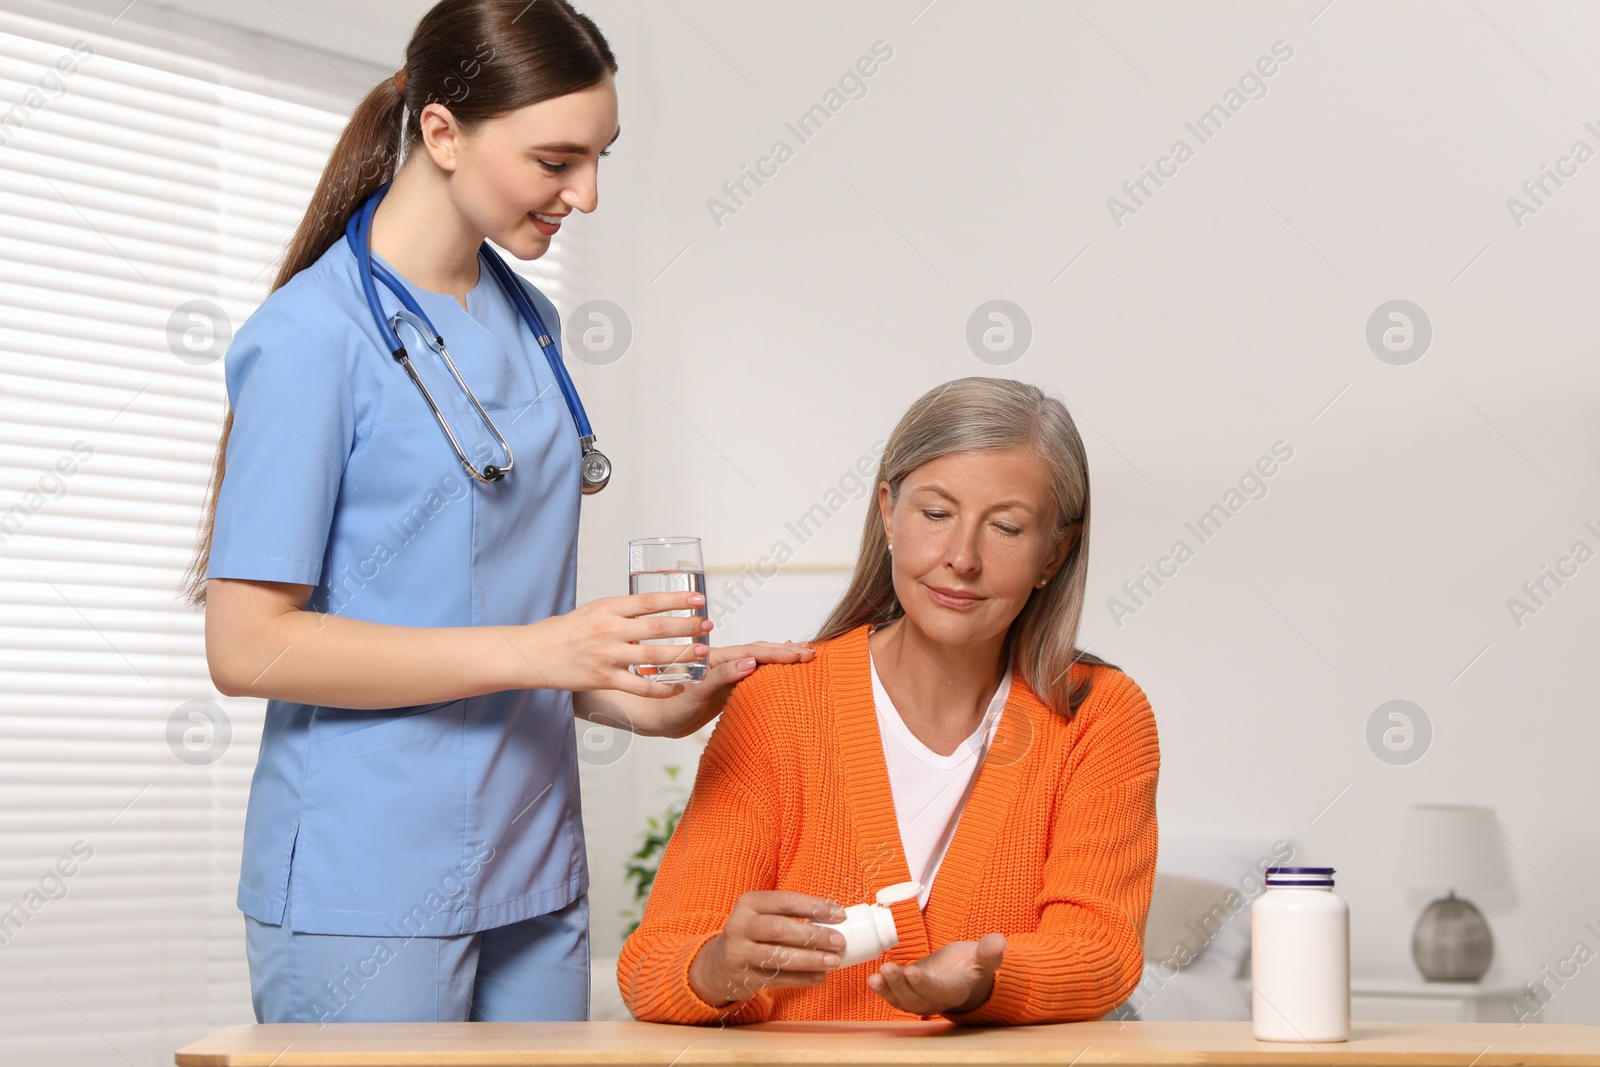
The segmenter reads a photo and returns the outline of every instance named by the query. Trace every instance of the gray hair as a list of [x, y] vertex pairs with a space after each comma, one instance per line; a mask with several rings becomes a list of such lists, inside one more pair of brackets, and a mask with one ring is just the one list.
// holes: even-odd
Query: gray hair
[[[1114, 666], [1075, 646], [1084, 604], [1090, 529], [1090, 488], [1086, 449], [1066, 406], [1037, 387], [1007, 379], [968, 376], [942, 385], [922, 395], [899, 421], [886, 444], [875, 484], [888, 483], [892, 500], [897, 499], [903, 479], [920, 466], [954, 453], [1027, 446], [1045, 463], [1055, 510], [1054, 541], [1063, 540], [1076, 520], [1082, 523], [1081, 535], [1054, 578], [1042, 588], [1036, 588], [1010, 626], [1005, 645], [1030, 688], [1054, 711], [1070, 719], [1090, 692], [1089, 679], [1074, 688], [1069, 675], [1074, 662]], [[869, 507], [856, 566], [847, 590], [822, 625], [815, 640], [828, 640], [868, 623], [884, 625], [905, 613], [894, 591], [887, 537], [877, 507]]]

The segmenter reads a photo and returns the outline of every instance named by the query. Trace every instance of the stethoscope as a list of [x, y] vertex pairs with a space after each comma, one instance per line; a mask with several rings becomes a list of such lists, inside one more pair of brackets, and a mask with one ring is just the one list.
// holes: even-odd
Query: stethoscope
[[[402, 365], [428, 405], [466, 471], [479, 482], [496, 482], [512, 470], [514, 460], [509, 446], [462, 377], [437, 330], [403, 284], [381, 265], [373, 262], [370, 248], [371, 222], [376, 209], [391, 183], [381, 185], [348, 220], [345, 235], [355, 254], [366, 300], [379, 331], [394, 359]], [[506, 457], [503, 465], [486, 464], [481, 472], [474, 467], [413, 365], [396, 329], [402, 321], [413, 328], [442, 358], [449, 371]], [[579, 433], [581, 486], [583, 494], [596, 493], [608, 483], [612, 470], [610, 461], [594, 445], [595, 438], [585, 410], [548, 330], [507, 264], [484, 242], [479, 253], [537, 340], [559, 386]], [[402, 304], [404, 309], [386, 318], [379, 302], [374, 279], [383, 282]]]

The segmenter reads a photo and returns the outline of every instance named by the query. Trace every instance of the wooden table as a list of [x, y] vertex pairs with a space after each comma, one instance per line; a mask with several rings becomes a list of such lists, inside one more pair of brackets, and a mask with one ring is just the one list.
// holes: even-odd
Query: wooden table
[[726, 1028], [675, 1026], [635, 1022], [539, 1023], [270, 1024], [233, 1027], [177, 1051], [179, 1067], [445, 1067], [632, 1067], [713, 1067], [842, 1063], [860, 1067], [936, 1067], [943, 1065], [1057, 1065], [1061, 1067], [1155, 1064], [1258, 1065], [1414, 1065], [1418, 1067], [1600, 1066], [1600, 1027], [1567, 1025], [1355, 1023], [1349, 1042], [1300, 1045], [1254, 1041], [1249, 1023], [1093, 1022], [1006, 1028], [958, 1028], [945, 1021], [767, 1023]]

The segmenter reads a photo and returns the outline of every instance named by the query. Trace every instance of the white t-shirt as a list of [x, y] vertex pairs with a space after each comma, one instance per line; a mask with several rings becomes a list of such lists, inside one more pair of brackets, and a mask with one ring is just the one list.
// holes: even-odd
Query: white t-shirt
[[1009, 667], [978, 728], [948, 756], [930, 750], [912, 733], [889, 698], [873, 662], [871, 672], [874, 699], [898, 826], [911, 877], [923, 885], [918, 897], [919, 908], [926, 908], [935, 876], [954, 833], [990, 743], [995, 735], [1012, 684]]

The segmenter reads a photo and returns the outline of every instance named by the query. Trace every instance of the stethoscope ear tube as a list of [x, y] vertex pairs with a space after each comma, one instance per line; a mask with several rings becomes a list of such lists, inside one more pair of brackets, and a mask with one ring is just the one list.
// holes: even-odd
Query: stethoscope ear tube
[[[451, 358], [443, 339], [403, 284], [388, 271], [372, 261], [370, 246], [371, 223], [378, 204], [390, 186], [386, 182], [347, 220], [346, 237], [355, 255], [364, 294], [381, 337], [423, 397], [467, 473], [479, 482], [497, 482], [513, 469], [514, 461], [508, 444], [477, 399]], [[450, 373], [506, 457], [504, 466], [486, 464], [481, 473], [474, 467], [412, 363], [397, 330], [403, 320], [440, 354]], [[581, 451], [580, 469], [582, 493], [596, 493], [608, 483], [612, 469], [610, 461], [593, 446], [595, 437], [580, 399], [551, 336], [514, 274], [485, 241], [479, 252], [537, 340], [560, 387], [579, 434]], [[375, 285], [381, 279], [406, 309], [390, 317], [384, 316]], [[406, 321], [407, 313], [418, 321]]]
[[[373, 263], [370, 247], [371, 222], [378, 204], [391, 183], [382, 184], [347, 221], [346, 236], [356, 257], [364, 294], [381, 336], [395, 360], [401, 364], [425, 400], [466, 471], [479, 482], [500, 481], [515, 464], [509, 446], [471, 390], [451, 358], [443, 340], [404, 285], [387, 270]], [[385, 317], [375, 287], [380, 279], [418, 322], [408, 322], [426, 342], [430, 339], [455, 380], [507, 458], [504, 466], [486, 465], [481, 472], [476, 471], [412, 363], [397, 331], [404, 314]], [[485, 241], [479, 252], [540, 345], [575, 422], [579, 434], [581, 451], [580, 469], [582, 493], [596, 493], [608, 483], [612, 468], [609, 460], [594, 447], [594, 435], [585, 410], [551, 336], [538, 312], [509, 268]]]
[[[388, 272], [372, 263], [370, 252], [370, 223], [385, 187], [368, 199], [346, 224], [346, 236], [356, 254], [363, 290], [378, 329], [392, 356], [403, 368], [425, 401], [467, 474], [478, 481], [487, 483], [500, 480], [513, 467], [514, 459], [508, 445], [463, 379], [444, 346], [443, 340], [432, 327], [426, 315], [400, 283]], [[376, 289], [377, 276], [400, 298], [407, 312], [420, 320], [420, 324], [410, 323], [424, 338], [434, 337], [438, 351], [451, 373], [506, 456], [504, 468], [488, 463], [480, 473], [472, 463], [410, 359], [407, 349], [399, 337], [397, 325], [403, 316], [398, 312], [392, 319], [383, 315]]]
[[511, 470], [514, 462], [509, 446], [465, 382], [439, 337], [437, 350], [454, 378], [463, 390], [484, 424], [495, 438], [507, 458], [503, 468], [488, 463], [481, 473], [474, 468], [416, 370], [403, 347], [395, 355], [429, 406], [468, 474], [478, 480], [486, 483], [500, 480]]

